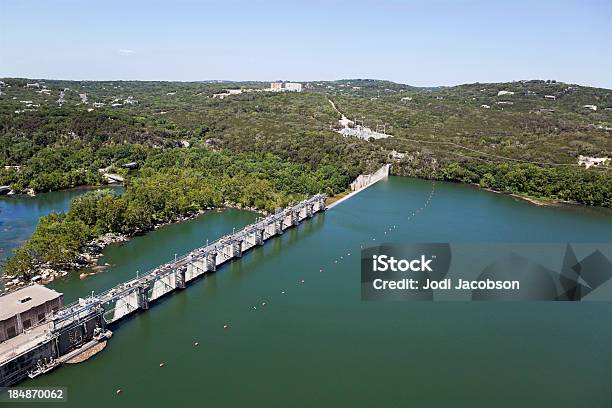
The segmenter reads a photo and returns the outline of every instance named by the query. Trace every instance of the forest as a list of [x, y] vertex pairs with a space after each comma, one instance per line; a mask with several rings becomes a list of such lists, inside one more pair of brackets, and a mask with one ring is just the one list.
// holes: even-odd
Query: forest
[[[304, 93], [267, 92], [268, 83], [253, 82], [191, 82], [61, 81], [6, 78], [0, 81], [0, 183], [19, 193], [36, 193], [104, 183], [103, 171], [125, 176], [126, 191], [121, 196], [106, 192], [89, 193], [75, 200], [67, 213], [44, 216], [31, 239], [7, 262], [6, 271], [14, 275], [28, 274], [42, 262], [57, 267], [74, 261], [87, 241], [109, 232], [131, 235], [146, 232], [155, 226], [202, 210], [232, 206], [270, 211], [320, 191], [332, 195], [344, 192], [354, 178], [390, 162], [395, 175], [468, 183], [504, 193], [612, 208], [612, 172], [609, 164], [587, 169], [578, 165], [577, 156], [612, 157], [612, 91], [551, 81], [521, 81], [499, 84], [470, 84], [453, 87], [419, 88], [378, 80], [350, 80], [304, 83]], [[375, 130], [382, 126], [392, 137], [374, 141], [339, 135], [340, 114], [331, 107], [330, 100], [350, 119]], [[240, 89], [241, 93], [222, 98], [214, 96], [229, 89]], [[126, 163], [137, 163], [137, 169], [126, 169]]]
[[210, 209], [232, 206], [270, 212], [320, 192], [325, 192], [331, 195], [344, 191], [350, 178], [341, 168], [330, 165], [321, 166], [315, 170], [304, 164], [291, 163], [271, 154], [255, 153], [226, 154], [205, 149], [172, 149], [152, 151], [144, 162], [137, 176], [128, 178], [125, 191], [121, 196], [105, 190], [91, 192], [74, 199], [67, 213], [53, 213], [42, 218], [31, 239], [18, 249], [13, 257], [8, 260], [5, 269], [8, 274], [22, 276], [30, 274], [35, 270], [35, 266], [45, 264], [53, 268], [63, 267], [77, 260], [83, 246], [92, 239], [107, 233], [117, 233], [129, 236], [151, 230], [154, 226], [175, 221], [184, 216]]
[[491, 163], [474, 161], [454, 162], [441, 167], [424, 158], [420, 158], [420, 163], [408, 162], [402, 162], [393, 168], [393, 173], [398, 175], [472, 184], [494, 191], [547, 201], [557, 201], [612, 208], [612, 177], [607, 173], [600, 171], [576, 171], [572, 168], [564, 167], [543, 167], [527, 163]]

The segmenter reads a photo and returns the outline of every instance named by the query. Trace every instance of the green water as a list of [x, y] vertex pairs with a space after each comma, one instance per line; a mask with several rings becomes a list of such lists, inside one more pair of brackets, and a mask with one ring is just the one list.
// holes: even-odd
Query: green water
[[[68, 407], [150, 406], [351, 407], [434, 407], [612, 407], [612, 302], [559, 303], [547, 302], [361, 302], [360, 295], [359, 247], [362, 243], [382, 242], [612, 242], [612, 217], [609, 211], [586, 209], [541, 208], [503, 196], [455, 184], [438, 183], [431, 204], [408, 222], [407, 217], [424, 203], [432, 187], [431, 182], [394, 177], [382, 182], [221, 268], [217, 273], [193, 283], [185, 290], [168, 296], [145, 313], [130, 317], [113, 328], [114, 334], [105, 350], [84, 364], [63, 367], [50, 374], [22, 384], [26, 386], [68, 386]], [[163, 228], [123, 246], [107, 248], [103, 261], [114, 265], [107, 271], [83, 281], [74, 278], [53, 284], [70, 299], [104, 288], [159, 263], [254, 220], [254, 213], [230, 211], [222, 213], [210, 213], [196, 220]], [[390, 225], [398, 227], [385, 235]]]
[[[30, 238], [37, 225], [39, 218], [52, 212], [59, 212], [66, 211], [69, 207], [72, 199], [94, 189], [91, 186], [67, 190], [40, 194], [34, 197], [24, 195], [10, 196], [0, 196], [0, 261], [4, 260], [12, 254], [14, 249], [18, 247], [25, 241]], [[118, 193], [123, 192], [123, 186], [116, 185], [102, 187], [108, 189], [112, 189]], [[0, 276], [2, 276], [2, 266], [0, 262]]]

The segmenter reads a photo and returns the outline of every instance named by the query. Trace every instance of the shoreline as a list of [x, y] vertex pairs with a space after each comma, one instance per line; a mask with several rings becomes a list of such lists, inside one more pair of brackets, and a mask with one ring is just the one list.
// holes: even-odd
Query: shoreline
[[[4, 289], [0, 289], [0, 294], [32, 283], [37, 283], [45, 285], [68, 275], [90, 267], [91, 272], [83, 272], [79, 275], [79, 279], [85, 279], [90, 276], [103, 272], [111, 265], [107, 264], [97, 265], [103, 251], [107, 246], [114, 244], [121, 244], [128, 241], [136, 236], [143, 235], [165, 226], [195, 219], [209, 211], [221, 211], [231, 208], [256, 212], [265, 215], [265, 211], [252, 207], [245, 208], [226, 202], [222, 207], [211, 207], [186, 214], [177, 216], [173, 220], [155, 223], [150, 229], [136, 231], [130, 234], [118, 233], [107, 233], [93, 239], [84, 245], [83, 249], [73, 260], [62, 265], [53, 267], [47, 264], [36, 265], [32, 278], [26, 279], [4, 275], [0, 277], [0, 281], [4, 285]], [[570, 201], [548, 198], [540, 198], [494, 190], [490, 188], [486, 188], [474, 183], [451, 182], [453, 183], [462, 184], [485, 191], [507, 196], [541, 207], [567, 207], [591, 209], [605, 208], [607, 207], [592, 206]], [[332, 208], [376, 183], [376, 181], [354, 191], [348, 189], [336, 195], [329, 197], [326, 202], [327, 210]], [[90, 190], [103, 188], [124, 186], [120, 183], [97, 185], [84, 185], [56, 191]], [[430, 181], [435, 179], [405, 176], [398, 176]]]
[[137, 231], [131, 234], [119, 233], [107, 233], [93, 239], [85, 244], [81, 251], [73, 261], [54, 267], [47, 264], [36, 265], [32, 277], [26, 279], [19, 277], [13, 277], [5, 275], [0, 278], [4, 286], [4, 290], [0, 289], [0, 294], [8, 292], [33, 283], [46, 285], [58, 279], [90, 267], [91, 272], [83, 272], [79, 274], [79, 279], [83, 280], [90, 276], [104, 272], [111, 264], [98, 265], [99, 259], [103, 257], [103, 250], [110, 245], [126, 243], [135, 237], [143, 235], [167, 226], [193, 220], [211, 211], [224, 211], [228, 209], [236, 209], [255, 212], [264, 215], [268, 215], [265, 211], [252, 207], [242, 207], [232, 204], [224, 204], [224, 207], [211, 207], [187, 214], [178, 216], [173, 220], [155, 223], [150, 229]]
[[[466, 183], [458, 181], [447, 181], [453, 183], [464, 184], [469, 186], [476, 187], [482, 190], [494, 193], [513, 197], [530, 203], [539, 206], [575, 206], [591, 208], [608, 208], [606, 207], [584, 204], [574, 201], [570, 201], [551, 198], [544, 198], [505, 192], [483, 187], [475, 183]], [[107, 184], [89, 185], [83, 185], [57, 190], [36, 193], [32, 195], [27, 193], [20, 193], [0, 195], [0, 197], [35, 197], [41, 194], [57, 192], [68, 192], [66, 191], [97, 189], [109, 187], [125, 187], [123, 183], [105, 183]], [[326, 202], [329, 208], [334, 205], [345, 199], [347, 195], [351, 195], [355, 191], [347, 190], [328, 198]], [[408, 176], [393, 174], [389, 173], [390, 176], [413, 178], [421, 180], [425, 180], [446, 181], [422, 177]], [[252, 211], [261, 212], [260, 210], [247, 209]], [[226, 208], [239, 208], [237, 207], [227, 206]]]
[[12, 189], [10, 193], [0, 195], [0, 197], [18, 198], [31, 197], [37, 197], [38, 195], [51, 193], [58, 192], [68, 192], [78, 190], [91, 190], [104, 188], [109, 187], [125, 187], [123, 183], [107, 183], [105, 184], [97, 184], [95, 185], [87, 184], [61, 189], [48, 191], [34, 192], [32, 191], [31, 193], [26, 191], [22, 192], [15, 192]]
[[[521, 200], [540, 207], [554, 207], [573, 206], [586, 207], [599, 208], [599, 207], [595, 206], [590, 206], [576, 202], [550, 198], [540, 198], [524, 195], [514, 193], [510, 193], [504, 192], [482, 187], [477, 184], [469, 184], [482, 190], [511, 197]], [[600, 207], [601, 209], [606, 207]]]
[[[474, 183], [469, 183], [450, 181], [446, 181], [446, 182], [458, 184], [501, 195], [510, 197], [541, 207], [571, 207], [591, 209], [597, 209], [601, 208], [606, 209], [607, 207], [596, 206], [584, 204], [575, 201], [571, 201], [551, 198], [543, 198], [500, 191], [489, 188], [482, 187], [478, 184]], [[346, 200], [362, 190], [371, 186], [371, 184], [355, 191], [346, 190], [336, 195], [329, 197], [326, 203], [328, 209], [332, 208], [336, 205]], [[402, 177], [413, 178], [418, 180], [435, 181], [443, 181], [445, 180], [440, 180], [409, 176], [391, 175], [397, 177]]]

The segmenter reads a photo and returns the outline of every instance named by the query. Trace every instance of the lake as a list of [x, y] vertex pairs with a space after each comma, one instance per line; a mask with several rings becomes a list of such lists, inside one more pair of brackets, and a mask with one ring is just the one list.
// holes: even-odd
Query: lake
[[[31, 237], [40, 218], [52, 212], [59, 212], [66, 211], [69, 207], [72, 199], [89, 191], [97, 189], [99, 187], [83, 187], [73, 189], [39, 194], [33, 197], [25, 195], [7, 196], [0, 196], [0, 261], [4, 260], [12, 255], [14, 250]], [[123, 192], [123, 186], [117, 185], [112, 185], [99, 188], [111, 189], [119, 193]], [[0, 263], [0, 276], [4, 275]]]
[[[68, 386], [68, 407], [149, 406], [213, 406], [370, 407], [374, 406], [559, 407], [609, 407], [612, 403], [611, 302], [364, 302], [360, 300], [360, 247], [374, 242], [612, 242], [612, 213], [606, 209], [539, 207], [516, 199], [459, 184], [437, 183], [430, 205], [424, 206], [433, 184], [429, 181], [391, 177], [308, 221], [223, 267], [216, 272], [161, 300], [146, 312], [128, 318], [112, 328], [114, 334], [105, 350], [85, 363], [63, 367], [37, 379], [24, 382], [23, 386]], [[124, 245], [107, 247], [100, 262], [112, 264], [106, 271], [81, 281], [75, 275], [49, 285], [65, 293], [66, 301], [100, 291], [170, 259], [254, 221], [256, 214], [237, 210], [208, 213], [197, 219], [161, 228]], [[414, 217], [411, 212], [423, 207]]]

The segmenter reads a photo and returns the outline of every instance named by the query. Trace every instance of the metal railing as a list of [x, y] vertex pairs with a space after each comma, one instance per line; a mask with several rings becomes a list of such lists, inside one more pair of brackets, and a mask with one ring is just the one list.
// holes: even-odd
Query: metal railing
[[298, 212], [298, 217], [301, 210], [309, 206], [320, 205], [317, 211], [324, 210], [325, 194], [317, 194], [310, 198], [290, 207], [281, 210], [245, 227], [239, 231], [222, 237], [202, 247], [193, 250], [169, 262], [152, 269], [130, 280], [121, 283], [107, 290], [96, 295], [92, 294], [88, 297], [64, 306], [52, 317], [55, 327], [64, 326], [67, 321], [70, 323], [89, 314], [90, 310], [121, 298], [164, 277], [178, 269], [191, 263], [205, 259], [210, 255], [219, 253], [228, 245], [238, 242], [242, 242], [250, 235], [264, 230], [270, 225], [280, 221], [282, 230], [282, 222], [291, 214]]

